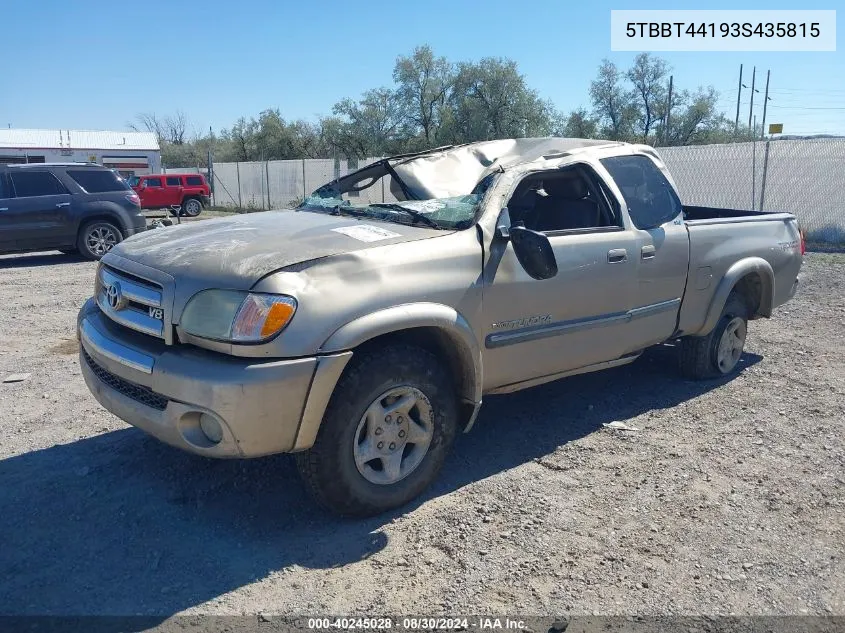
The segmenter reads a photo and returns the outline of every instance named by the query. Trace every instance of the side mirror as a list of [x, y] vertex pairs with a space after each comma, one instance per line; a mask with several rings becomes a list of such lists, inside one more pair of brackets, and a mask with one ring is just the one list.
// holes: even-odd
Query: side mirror
[[500, 213], [496, 223], [495, 233], [496, 237], [507, 239], [510, 237], [510, 229], [511, 225], [508, 208], [504, 206]]
[[548, 238], [542, 233], [530, 230], [520, 225], [509, 228], [510, 238], [516, 257], [527, 273], [534, 279], [541, 280], [552, 278], [557, 274], [558, 270], [554, 253]]

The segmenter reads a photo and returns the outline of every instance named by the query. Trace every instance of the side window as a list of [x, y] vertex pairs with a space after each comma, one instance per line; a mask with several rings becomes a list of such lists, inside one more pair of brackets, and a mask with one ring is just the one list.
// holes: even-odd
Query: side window
[[180, 177], [166, 177], [166, 185], [169, 186], [177, 186], [175, 187], [181, 186], [181, 181]]
[[63, 194], [68, 193], [64, 186], [50, 171], [36, 171], [27, 169], [10, 173], [10, 177], [15, 191], [16, 197], [32, 197]]
[[0, 199], [2, 199], [11, 197], [6, 184], [6, 175], [0, 172]]
[[154, 178], [150, 178], [146, 179], [146, 186], [149, 187], [162, 187], [162, 179], [158, 177]]
[[88, 193], [93, 193], [116, 192], [127, 190], [127, 185], [115, 173], [110, 170], [104, 169], [68, 169], [67, 174]]
[[620, 218], [609, 205], [598, 184], [598, 179], [591, 170], [583, 166], [563, 168], [528, 175], [517, 186], [507, 205], [512, 223], [522, 222], [528, 229], [545, 232], [576, 230], [582, 231], [597, 230], [615, 230], [621, 228]]
[[681, 203], [674, 189], [652, 160], [646, 156], [637, 155], [606, 158], [601, 161], [621, 191], [629, 211], [633, 223], [639, 229], [648, 229], [655, 228], [679, 215], [682, 210]]
[[203, 186], [203, 180], [201, 176], [188, 176], [186, 179], [187, 185], [194, 186]]

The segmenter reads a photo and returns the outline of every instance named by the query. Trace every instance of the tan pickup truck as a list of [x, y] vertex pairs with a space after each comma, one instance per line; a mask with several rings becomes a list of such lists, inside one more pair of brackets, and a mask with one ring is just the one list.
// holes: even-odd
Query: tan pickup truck
[[101, 404], [123, 420], [176, 447], [210, 457], [242, 458], [293, 451], [307, 486], [324, 505], [344, 515], [368, 515], [398, 507], [420, 494], [438, 473], [457, 432], [472, 428], [485, 394], [510, 392], [567, 376], [632, 363], [647, 347], [678, 339], [680, 371], [692, 378], [718, 377], [736, 371], [750, 320], [768, 316], [795, 293], [805, 245], [794, 215], [683, 206], [670, 174], [652, 147], [602, 141], [548, 138], [490, 141], [385, 159], [322, 186], [295, 209], [209, 220], [143, 233], [116, 245], [98, 264], [94, 295], [79, 312], [80, 361], [86, 383]]

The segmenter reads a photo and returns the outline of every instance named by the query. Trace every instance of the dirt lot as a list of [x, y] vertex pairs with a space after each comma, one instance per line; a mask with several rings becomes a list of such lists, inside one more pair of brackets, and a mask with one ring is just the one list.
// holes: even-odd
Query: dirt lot
[[[845, 614], [845, 292], [845, 255], [809, 254], [799, 295], [771, 320], [752, 323], [742, 374], [728, 382], [691, 383], [677, 377], [674, 349], [662, 346], [628, 367], [574, 378], [513, 395], [489, 398], [472, 434], [461, 437], [438, 483], [421, 502], [391, 516], [364, 521], [339, 521], [316, 510], [303, 492], [288, 456], [245, 462], [208, 461], [163, 446], [104, 412], [87, 392], [79, 372], [74, 335], [75, 313], [92, 290], [94, 265], [56, 254], [0, 257], [0, 375], [31, 371], [30, 380], [0, 387], [0, 614], [336, 613], [667, 614]], [[601, 424], [619, 419], [639, 429], [634, 432], [610, 431]]]

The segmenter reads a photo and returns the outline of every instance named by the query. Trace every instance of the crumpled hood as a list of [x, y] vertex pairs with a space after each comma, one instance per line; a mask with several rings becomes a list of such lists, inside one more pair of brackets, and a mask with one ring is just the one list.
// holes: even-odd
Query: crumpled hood
[[303, 211], [269, 211], [187, 223], [143, 232], [118, 244], [102, 259], [107, 265], [112, 256], [124, 258], [174, 276], [178, 288], [185, 285], [247, 290], [266, 275], [289, 265], [318, 258], [346, 253], [362, 249], [443, 235], [444, 231], [372, 220], [367, 220]]

